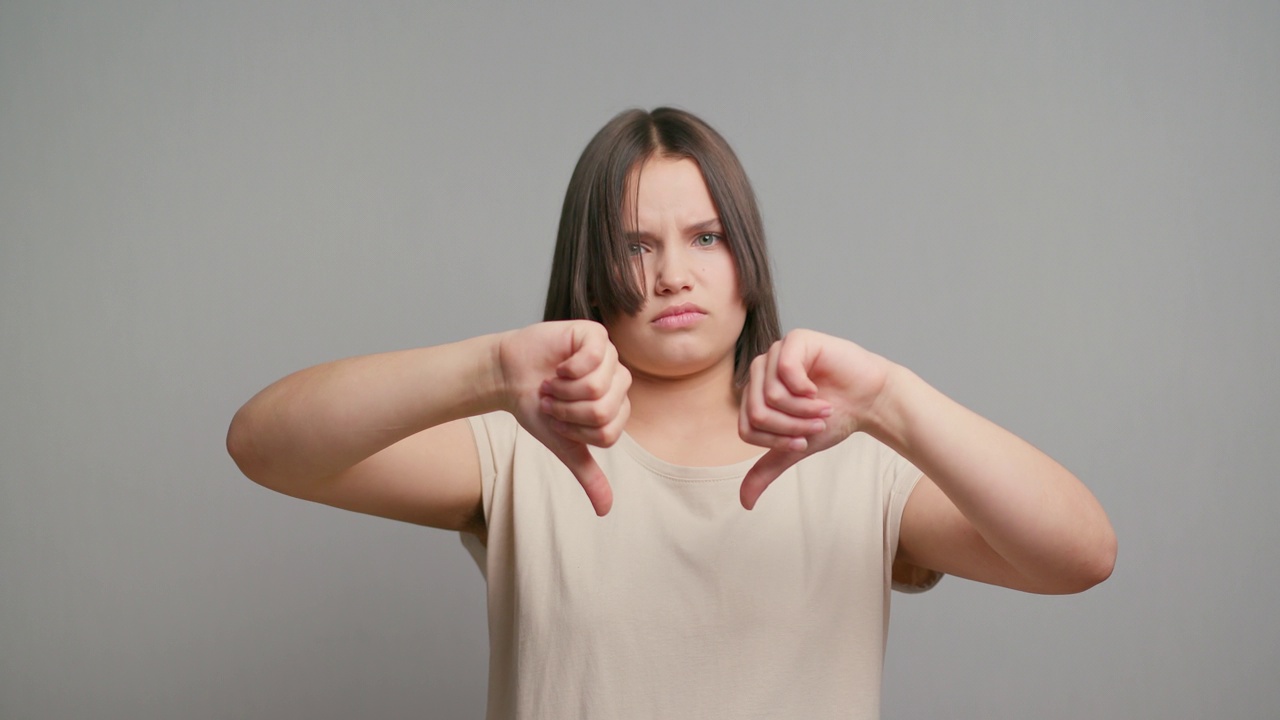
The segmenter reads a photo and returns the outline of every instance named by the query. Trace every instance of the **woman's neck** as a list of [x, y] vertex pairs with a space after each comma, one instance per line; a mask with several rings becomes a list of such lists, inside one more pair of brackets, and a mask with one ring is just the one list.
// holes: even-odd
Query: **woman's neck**
[[736, 463], [758, 455], [762, 450], [741, 440], [737, 431], [739, 397], [733, 382], [733, 370], [731, 364], [726, 372], [722, 369], [693, 376], [674, 379], [635, 375], [629, 392], [631, 412], [626, 431], [638, 443], [653, 455], [673, 464], [691, 466], [716, 466]]

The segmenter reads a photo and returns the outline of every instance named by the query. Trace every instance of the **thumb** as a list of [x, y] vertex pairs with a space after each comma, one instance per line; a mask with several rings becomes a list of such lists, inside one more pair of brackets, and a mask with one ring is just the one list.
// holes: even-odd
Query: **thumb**
[[742, 482], [740, 489], [740, 500], [744, 508], [748, 510], [753, 509], [760, 496], [771, 483], [790, 467], [800, 460], [806, 454], [799, 452], [793, 452], [771, 449], [762, 456], [747, 473]]
[[585, 444], [561, 439], [552, 450], [571, 472], [582, 486], [597, 515], [605, 516], [611, 508], [613, 498], [612, 491], [606, 476], [593, 457]]

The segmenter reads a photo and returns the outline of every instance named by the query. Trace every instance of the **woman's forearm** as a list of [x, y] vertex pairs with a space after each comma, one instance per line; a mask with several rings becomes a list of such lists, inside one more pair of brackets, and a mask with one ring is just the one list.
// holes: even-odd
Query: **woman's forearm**
[[1072, 473], [1032, 445], [951, 400], [906, 369], [895, 365], [874, 408], [868, 432], [914, 463], [945, 494], [992, 549], [1021, 574], [1037, 583], [1086, 587], [1106, 578], [1114, 562], [1117, 541], [1110, 523], [1095, 497]]
[[277, 489], [286, 484], [328, 478], [408, 436], [447, 421], [499, 409], [504, 401], [499, 352], [499, 335], [488, 335], [446, 345], [356, 357], [322, 364], [288, 375], [259, 392], [237, 412], [228, 431], [227, 448], [239, 467], [252, 480]]

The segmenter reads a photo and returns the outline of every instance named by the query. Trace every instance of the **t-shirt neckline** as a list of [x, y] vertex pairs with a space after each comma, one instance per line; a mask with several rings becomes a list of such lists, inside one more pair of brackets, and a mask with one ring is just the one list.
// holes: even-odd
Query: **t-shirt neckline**
[[656, 456], [642, 446], [628, 433], [624, 431], [619, 438], [618, 445], [622, 448], [638, 462], [653, 472], [670, 479], [686, 481], [712, 481], [741, 479], [764, 454], [763, 449], [759, 455], [733, 464], [717, 466], [687, 466], [671, 463]]

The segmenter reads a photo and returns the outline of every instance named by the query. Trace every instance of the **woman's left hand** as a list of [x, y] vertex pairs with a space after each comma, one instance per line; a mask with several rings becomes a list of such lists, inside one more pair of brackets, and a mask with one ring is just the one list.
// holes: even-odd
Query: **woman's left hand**
[[794, 330], [772, 345], [768, 352], [753, 359], [747, 385], [743, 392], [739, 418], [739, 433], [744, 441], [770, 449], [747, 474], [742, 483], [740, 497], [744, 508], [751, 509], [765, 489], [790, 466], [807, 456], [834, 446], [854, 432], [867, 429], [886, 386], [892, 365], [888, 360], [845, 340], [809, 330]]

